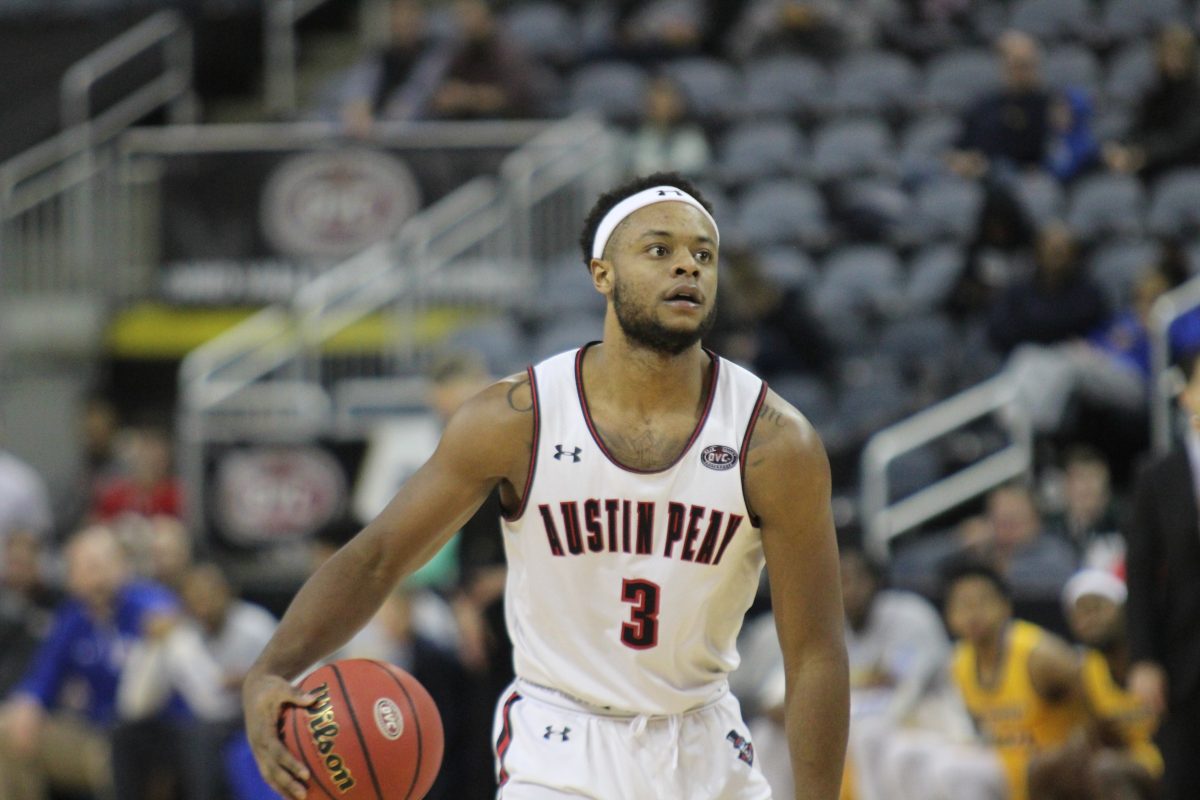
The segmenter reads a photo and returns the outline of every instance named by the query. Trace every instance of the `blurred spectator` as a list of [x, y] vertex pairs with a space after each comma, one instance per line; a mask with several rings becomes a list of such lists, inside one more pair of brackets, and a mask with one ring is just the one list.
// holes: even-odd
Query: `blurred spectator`
[[944, 589], [946, 621], [957, 642], [950, 671], [981, 738], [976, 744], [952, 744], [932, 737], [900, 737], [891, 743], [884, 757], [884, 770], [895, 800], [973, 800], [1038, 797], [1027, 790], [1030, 763], [1064, 745], [1085, 717], [1080, 699], [1079, 664], [1070, 647], [1059, 638], [1033, 624], [1013, 618], [1011, 598], [1006, 581], [990, 567], [966, 561], [949, 570]]
[[1049, 108], [1050, 137], [1044, 167], [1064, 184], [1095, 166], [1100, 161], [1100, 147], [1092, 129], [1093, 105], [1086, 91], [1075, 88], [1069, 88], [1054, 95]]
[[964, 267], [947, 300], [947, 311], [959, 321], [985, 317], [1000, 295], [1013, 285], [1030, 277], [1033, 271], [1031, 251], [1034, 240], [1034, 228], [1019, 200], [1006, 187], [992, 183], [987, 186], [974, 235], [967, 249]]
[[[214, 564], [204, 564], [188, 570], [181, 587], [187, 616], [162, 636], [138, 642], [131, 649], [118, 691], [119, 711], [124, 722], [114, 735], [114, 777], [118, 796], [134, 798], [147, 795], [143, 777], [146, 763], [173, 767], [184, 800], [216, 800], [225, 796], [222, 777], [222, 747], [240, 728], [240, 687], [242, 679], [269, 640], [275, 628], [275, 619], [262, 608], [237, 599], [225, 575]], [[182, 696], [188, 712], [165, 716], [172, 695]]]
[[988, 336], [992, 345], [1002, 353], [1008, 353], [1021, 344], [1049, 344], [1087, 335], [1107, 318], [1109, 311], [1104, 293], [1083, 268], [1078, 253], [1078, 245], [1071, 231], [1064, 224], [1055, 222], [1044, 226], [1038, 233], [1035, 249], [1035, 270], [1032, 278], [1012, 284], [1000, 295], [989, 313]]
[[44, 582], [41, 563], [42, 547], [39, 538], [27, 533], [15, 531], [0, 543], [3, 553], [0, 559], [0, 696], [6, 695], [24, 674], [39, 644], [49, 629], [54, 608], [58, 600], [58, 593]]
[[166, 430], [152, 426], [145, 426], [134, 431], [129, 443], [129, 474], [112, 478], [101, 486], [94, 500], [92, 514], [99, 521], [110, 521], [126, 514], [145, 517], [160, 515], [178, 517], [182, 515], [182, 485], [173, 468], [171, 441]]
[[3, 420], [0, 418], [0, 542], [11, 532], [22, 531], [43, 537], [52, 530], [53, 518], [50, 506], [48, 489], [41, 475], [31, 466], [3, 447]]
[[177, 603], [170, 593], [154, 584], [133, 580], [117, 537], [107, 528], [93, 527], [76, 534], [66, 546], [67, 586], [72, 598], [57, 611], [49, 634], [35, 656], [29, 672], [0, 709], [0, 722], [7, 734], [7, 745], [0, 749], [0, 799], [19, 800], [45, 798], [47, 789], [107, 796], [111, 789], [109, 730], [115, 719], [117, 684], [130, 648], [143, 635], [164, 629], [177, 612]]
[[1127, 534], [1128, 626], [1132, 664], [1127, 681], [1130, 691], [1155, 712], [1164, 716], [1158, 738], [1165, 764], [1163, 783], [1165, 800], [1189, 800], [1200, 796], [1200, 687], [1200, 547], [1198, 502], [1200, 475], [1200, 354], [1193, 353], [1182, 360], [1187, 381], [1178, 399], [1188, 419], [1185, 446], [1155, 460], [1139, 477], [1136, 484], [1133, 511]]
[[1023, 32], [1009, 31], [998, 39], [997, 48], [1002, 67], [1003, 87], [984, 96], [965, 113], [963, 130], [956, 149], [947, 155], [951, 169], [964, 177], [977, 178], [989, 173], [999, 177], [1019, 167], [1039, 166], [1045, 162], [1049, 125], [1050, 96], [1043, 87], [1040, 74], [1041, 51], [1037, 41]]
[[783, 53], [801, 53], [825, 60], [833, 59], [844, 51], [847, 41], [842, 19], [843, 5], [835, 0], [757, 0], [748, 7], [732, 36], [730, 49], [736, 59], [745, 60]]
[[502, 31], [492, 10], [484, 0], [455, 0], [454, 9], [460, 32], [460, 39], [430, 100], [430, 116], [441, 119], [522, 118], [536, 116], [536, 101], [532, 79], [536, 76], [536, 68]]
[[883, 30], [889, 44], [921, 60], [932, 54], [972, 41], [973, 29], [971, 10], [972, 0], [905, 0], [900, 5], [900, 15]]
[[634, 174], [646, 174], [662, 171], [677, 171], [686, 175], [698, 175], [709, 165], [711, 154], [708, 142], [702, 129], [687, 118], [687, 102], [678, 85], [667, 76], [659, 76], [647, 86], [644, 119], [631, 138], [631, 167]]
[[1113, 492], [1109, 463], [1099, 451], [1088, 445], [1074, 445], [1067, 450], [1064, 459], [1062, 491], [1062, 510], [1050, 517], [1049, 527], [1061, 532], [1077, 549], [1083, 565], [1090, 568], [1116, 572], [1124, 569], [1125, 542], [1121, 532], [1121, 518], [1119, 504]]
[[1074, 638], [1083, 646], [1081, 672], [1083, 694], [1095, 722], [1089, 736], [1076, 738], [1071, 752], [1054, 767], [1031, 775], [1031, 794], [1044, 800], [1150, 800], [1158, 796], [1158, 779], [1163, 769], [1162, 757], [1152, 738], [1158, 722], [1154, 714], [1123, 688], [1130, 660], [1123, 613], [1127, 592], [1124, 583], [1107, 571], [1085, 570], [1073, 576], [1064, 589], [1063, 602]]
[[118, 439], [120, 431], [120, 417], [114, 404], [106, 395], [99, 393], [89, 393], [83, 400], [76, 423], [82, 450], [82, 464], [75, 478], [75, 486], [59, 525], [70, 531], [85, 523], [90, 510], [93, 499], [107, 482], [123, 474], [125, 469], [118, 456]]
[[[1027, 344], [1016, 348], [1009, 363], [1009, 373], [1017, 383], [1039, 433], [1058, 433], [1069, 427], [1068, 416], [1073, 404], [1082, 403], [1091, 408], [1111, 409], [1140, 417], [1145, 415], [1151, 383], [1150, 312], [1157, 298], [1186, 280], [1188, 274], [1173, 259], [1167, 258], [1144, 269], [1135, 284], [1133, 305], [1094, 329], [1088, 335], [1051, 345]], [[1184, 314], [1172, 324], [1169, 333], [1171, 349], [1175, 354], [1200, 350], [1200, 308]], [[1078, 299], [1059, 305], [1049, 296], [1040, 305], [1040, 316], [1048, 320], [1053, 316], [1052, 308], [1077, 309], [1076, 314], [1082, 316], [1089, 294], [1077, 289]], [[1025, 308], [1025, 314], [1033, 315], [1039, 308], [1031, 301]], [[1034, 329], [1046, 330], [1038, 322]], [[1063, 324], [1070, 320], [1065, 314]]]
[[428, 31], [424, 6], [417, 0], [393, 0], [390, 7], [390, 37], [386, 46], [362, 61], [351, 70], [337, 92], [340, 119], [349, 133], [359, 136], [367, 135], [375, 119], [402, 120], [420, 118], [427, 113], [429, 102], [448, 65], [452, 49], [449, 43], [435, 41]]
[[[710, 21], [711, 7], [722, 3], [707, 3], [694, 0], [618, 0], [613, 4], [612, 39], [610, 52], [597, 55], [633, 61], [652, 66], [670, 59], [696, 54], [705, 43], [706, 23]], [[721, 12], [728, 20], [731, 9]], [[732, 2], [733, 7], [741, 2]]]
[[1141, 172], [1150, 178], [1175, 166], [1197, 163], [1200, 158], [1200, 78], [1197, 74], [1195, 39], [1191, 31], [1181, 25], [1170, 25], [1160, 33], [1156, 43], [1156, 81], [1139, 103], [1130, 134], [1124, 143], [1109, 142], [1104, 149], [1105, 162], [1114, 170], [1130, 173]]

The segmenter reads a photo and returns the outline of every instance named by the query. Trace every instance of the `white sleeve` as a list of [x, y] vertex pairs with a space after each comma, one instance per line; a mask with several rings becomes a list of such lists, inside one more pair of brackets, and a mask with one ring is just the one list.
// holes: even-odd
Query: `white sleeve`
[[172, 685], [180, 692], [190, 709], [201, 719], [227, 719], [237, 714], [237, 702], [224, 683], [225, 678], [224, 671], [208, 651], [198, 630], [191, 626], [180, 626], [170, 634], [165, 644], [165, 665]]
[[165, 665], [166, 659], [164, 642], [138, 641], [130, 649], [120, 676], [117, 693], [117, 708], [119, 718], [125, 720], [138, 720], [152, 716], [164, 708], [170, 695], [171, 687]]

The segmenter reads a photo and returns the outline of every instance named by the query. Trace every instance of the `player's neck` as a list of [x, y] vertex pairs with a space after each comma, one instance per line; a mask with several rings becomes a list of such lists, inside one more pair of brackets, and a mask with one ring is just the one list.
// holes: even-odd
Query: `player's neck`
[[607, 336], [601, 344], [590, 349], [586, 357], [584, 374], [589, 394], [602, 395], [619, 401], [621, 405], [651, 413], [661, 409], [677, 409], [686, 404], [699, 404], [704, 391], [704, 379], [707, 374], [708, 357], [698, 344], [677, 355], [669, 355], [634, 345], [623, 336]]

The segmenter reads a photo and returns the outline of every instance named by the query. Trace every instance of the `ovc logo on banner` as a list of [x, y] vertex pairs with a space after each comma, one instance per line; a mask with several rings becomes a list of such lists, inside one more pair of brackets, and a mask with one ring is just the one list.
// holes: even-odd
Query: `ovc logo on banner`
[[257, 544], [286, 541], [311, 535], [339, 515], [347, 503], [347, 482], [339, 462], [326, 451], [315, 447], [253, 447], [228, 451], [217, 464], [215, 487], [215, 511], [219, 526], [230, 539], [243, 544]]

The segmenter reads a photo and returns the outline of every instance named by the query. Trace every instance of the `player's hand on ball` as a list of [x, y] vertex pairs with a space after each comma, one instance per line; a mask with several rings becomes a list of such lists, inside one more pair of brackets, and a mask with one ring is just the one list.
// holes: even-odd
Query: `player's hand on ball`
[[284, 746], [280, 740], [278, 727], [285, 705], [307, 707], [317, 699], [302, 692], [279, 676], [254, 672], [246, 676], [242, 694], [248, 740], [262, 776], [267, 783], [283, 797], [301, 800], [306, 797], [305, 783], [309, 780], [309, 772]]

